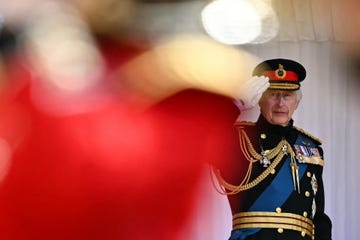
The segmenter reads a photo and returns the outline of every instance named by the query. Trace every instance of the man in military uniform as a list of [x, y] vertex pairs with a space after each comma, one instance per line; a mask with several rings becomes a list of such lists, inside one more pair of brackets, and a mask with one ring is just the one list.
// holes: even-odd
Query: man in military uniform
[[[240, 157], [226, 167], [222, 166], [215, 170], [215, 174], [223, 191], [228, 197], [233, 216], [233, 229], [229, 240], [258, 240], [283, 239], [290, 240], [302, 239], [331, 240], [331, 221], [324, 211], [324, 190], [322, 176], [324, 162], [321, 141], [301, 129], [294, 126], [292, 116], [301, 99], [300, 82], [305, 79], [306, 71], [302, 65], [294, 61], [286, 59], [272, 59], [260, 63], [253, 71], [253, 79], [268, 77], [270, 86], [261, 96], [259, 103], [261, 114], [256, 122], [237, 122], [235, 125], [239, 135]], [[240, 101], [240, 105], [245, 108], [252, 107], [247, 102]]]

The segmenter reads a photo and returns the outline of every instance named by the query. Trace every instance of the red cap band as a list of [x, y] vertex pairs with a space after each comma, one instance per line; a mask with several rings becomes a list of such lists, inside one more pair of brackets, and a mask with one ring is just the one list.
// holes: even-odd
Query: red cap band
[[287, 81], [298, 81], [298, 77], [297, 73], [296, 73], [292, 71], [287, 70], [285, 75], [283, 76], [285, 77], [279, 77], [276, 73], [276, 71], [265, 71], [261, 74], [268, 77], [269, 77], [270, 80]]

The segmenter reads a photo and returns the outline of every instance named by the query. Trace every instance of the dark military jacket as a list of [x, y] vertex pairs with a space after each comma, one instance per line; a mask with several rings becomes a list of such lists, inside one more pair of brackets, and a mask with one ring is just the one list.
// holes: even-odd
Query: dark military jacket
[[[229, 194], [228, 198], [234, 218], [239, 213], [255, 212], [295, 214], [305, 221], [309, 220], [315, 227], [310, 231], [304, 232], [302, 228], [296, 229], [289, 229], [285, 227], [292, 224], [293, 218], [286, 218], [284, 225], [279, 225], [276, 220], [265, 226], [253, 224], [251, 219], [246, 221], [249, 227], [237, 229], [235, 220], [233, 220], [234, 227], [230, 240], [258, 240], [285, 239], [290, 240], [302, 239], [331, 240], [331, 222], [329, 218], [324, 212], [324, 190], [322, 177], [323, 167], [323, 153], [320, 140], [312, 136], [301, 129], [293, 126], [293, 120], [285, 127], [269, 124], [261, 115], [256, 123], [237, 123], [236, 127], [239, 132], [240, 141], [239, 146], [245, 150], [237, 161], [220, 170], [222, 178], [228, 183], [237, 186], [242, 182], [250, 164], [245, 155], [249, 155], [249, 144], [245, 144], [242, 135], [246, 135], [254, 150], [259, 154], [275, 148], [283, 139], [291, 145], [290, 151], [296, 156], [292, 160], [289, 153], [284, 155], [275, 167], [271, 165], [275, 160], [275, 156], [266, 163], [263, 158], [252, 163], [249, 180], [248, 188], [234, 194]], [[295, 171], [290, 167], [293, 160], [299, 169]], [[257, 217], [255, 221], [263, 221], [262, 217]]]

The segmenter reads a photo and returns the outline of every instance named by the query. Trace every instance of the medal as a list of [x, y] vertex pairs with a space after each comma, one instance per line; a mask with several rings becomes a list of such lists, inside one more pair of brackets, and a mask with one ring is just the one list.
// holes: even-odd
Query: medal
[[261, 152], [262, 158], [260, 160], [260, 164], [264, 167], [268, 167], [271, 163], [272, 162], [268, 159], [267, 155], [269, 151], [270, 150], [266, 150]]
[[316, 213], [316, 206], [315, 197], [312, 202], [312, 216], [311, 214], [312, 218], [313, 219]]
[[311, 180], [311, 184], [314, 195], [315, 196], [318, 190], [318, 184], [315, 174], [313, 174]]

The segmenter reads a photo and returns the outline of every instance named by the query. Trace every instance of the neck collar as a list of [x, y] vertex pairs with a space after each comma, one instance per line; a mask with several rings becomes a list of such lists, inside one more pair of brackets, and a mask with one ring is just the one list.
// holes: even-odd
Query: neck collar
[[268, 133], [271, 133], [284, 136], [288, 134], [293, 128], [293, 119], [290, 120], [287, 126], [274, 125], [269, 123], [262, 115], [260, 115], [256, 124], [260, 130]]

